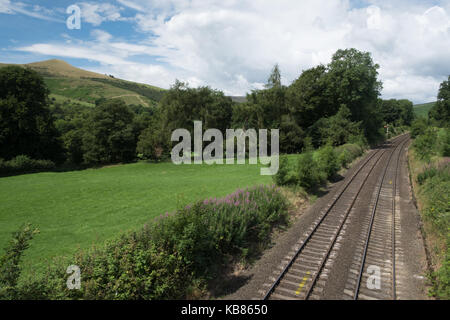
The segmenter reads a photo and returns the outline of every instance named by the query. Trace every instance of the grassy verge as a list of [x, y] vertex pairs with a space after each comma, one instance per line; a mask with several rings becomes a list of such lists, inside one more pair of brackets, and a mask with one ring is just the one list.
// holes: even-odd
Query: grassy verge
[[[431, 273], [429, 277], [431, 284], [430, 295], [440, 299], [450, 299], [450, 254], [448, 246], [450, 241], [449, 226], [450, 228], [450, 200], [449, 196], [450, 184], [450, 168], [448, 160], [436, 151], [434, 156], [431, 156], [429, 161], [423, 161], [420, 156], [424, 152], [418, 152], [417, 147], [413, 143], [413, 147], [409, 149], [408, 158], [409, 166], [414, 193], [417, 200], [417, 204], [423, 221], [423, 230], [431, 261]], [[440, 140], [438, 135], [435, 145], [438, 149]], [[433, 151], [433, 145], [429, 149]]]

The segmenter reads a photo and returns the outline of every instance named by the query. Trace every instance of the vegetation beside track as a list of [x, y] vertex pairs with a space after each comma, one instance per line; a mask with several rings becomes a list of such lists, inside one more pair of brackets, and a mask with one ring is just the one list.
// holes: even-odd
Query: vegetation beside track
[[450, 184], [450, 129], [444, 128], [428, 127], [417, 135], [408, 154], [409, 166], [413, 188], [423, 223], [423, 230], [431, 261], [431, 270], [428, 276], [431, 284], [429, 295], [442, 299], [450, 299], [450, 253], [449, 249], [450, 237], [450, 200], [449, 196]]

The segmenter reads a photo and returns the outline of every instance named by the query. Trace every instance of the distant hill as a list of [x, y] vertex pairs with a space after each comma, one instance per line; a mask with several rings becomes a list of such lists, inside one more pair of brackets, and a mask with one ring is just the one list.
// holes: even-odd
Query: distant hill
[[246, 96], [230, 96], [230, 98], [231, 98], [233, 102], [239, 103], [243, 103], [247, 101], [246, 98]]
[[431, 108], [435, 105], [435, 102], [429, 102], [431, 103], [418, 104], [413, 106], [414, 114], [415, 112], [416, 116], [421, 116], [427, 118], [428, 118], [428, 113]]
[[[161, 98], [165, 90], [154, 86], [118, 79], [111, 76], [84, 70], [73, 66], [63, 60], [54, 59], [44, 61], [20, 65], [19, 66], [30, 68], [42, 75], [50, 91], [50, 98], [60, 102], [66, 101], [79, 102], [85, 104], [93, 104], [98, 98], [121, 98], [128, 104], [140, 104], [146, 106], [155, 105]], [[11, 64], [6, 64], [0, 63], [0, 68]]]

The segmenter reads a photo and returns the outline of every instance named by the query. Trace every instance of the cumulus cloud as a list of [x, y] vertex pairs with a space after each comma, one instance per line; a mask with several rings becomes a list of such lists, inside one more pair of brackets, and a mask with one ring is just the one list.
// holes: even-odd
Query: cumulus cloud
[[120, 11], [123, 10], [119, 7], [108, 3], [95, 3], [83, 2], [78, 4], [81, 9], [81, 13], [83, 21], [91, 24], [95, 26], [99, 26], [102, 22], [109, 21], [118, 21], [126, 19], [122, 17]]
[[385, 83], [383, 93], [384, 98], [408, 98], [412, 93], [416, 101], [434, 100], [440, 82], [447, 76], [450, 69], [450, 10], [448, 2], [438, 5], [432, 5], [426, 2], [395, 2], [369, 1], [369, 5], [354, 9], [347, 0], [327, 1], [323, 0], [291, 1], [211, 1], [193, 0], [187, 3], [183, 1], [160, 1], [118, 0], [124, 5], [137, 10], [136, 21], [139, 31], [152, 33], [151, 41], [164, 62], [190, 73], [206, 84], [221, 88], [231, 94], [242, 94], [265, 80], [273, 64], [280, 63], [284, 83], [288, 84], [297, 77], [302, 70], [318, 64], [329, 62], [336, 49], [352, 47], [371, 52], [374, 60], [380, 64], [380, 77]]

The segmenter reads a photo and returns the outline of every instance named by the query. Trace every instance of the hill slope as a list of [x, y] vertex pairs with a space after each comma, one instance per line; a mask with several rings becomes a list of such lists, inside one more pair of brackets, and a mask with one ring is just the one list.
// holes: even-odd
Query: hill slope
[[435, 102], [429, 102], [431, 103], [418, 104], [413, 106], [414, 114], [415, 112], [416, 116], [421, 116], [427, 118], [428, 118], [428, 113], [430, 109], [434, 106]]
[[[119, 79], [109, 76], [77, 68], [62, 60], [53, 59], [44, 61], [20, 65], [34, 70], [43, 76], [46, 83], [50, 90], [50, 97], [59, 102], [65, 101], [86, 103], [93, 104], [97, 98], [121, 98], [128, 104], [140, 104], [146, 106], [155, 105], [161, 98], [165, 90], [154, 86]], [[1, 68], [9, 64], [0, 64]]]

